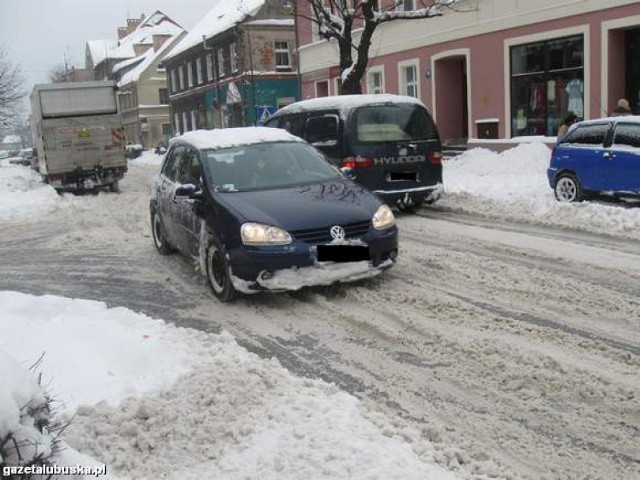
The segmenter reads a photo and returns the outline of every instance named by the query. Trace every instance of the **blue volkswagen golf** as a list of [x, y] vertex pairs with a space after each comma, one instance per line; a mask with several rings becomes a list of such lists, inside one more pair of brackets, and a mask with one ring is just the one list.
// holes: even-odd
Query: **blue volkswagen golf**
[[548, 172], [548, 181], [554, 191], [556, 199], [563, 202], [578, 202], [597, 194], [610, 196], [616, 198], [640, 198], [640, 116], [622, 116], [580, 122], [572, 126], [566, 134], [560, 138], [553, 151]]
[[166, 254], [176, 250], [198, 262], [216, 297], [228, 302], [239, 292], [250, 293], [262, 290], [278, 291], [296, 289], [306, 286], [352, 281], [377, 275], [394, 264], [398, 250], [397, 229], [391, 209], [370, 192], [347, 178], [320, 153], [304, 141], [283, 130], [263, 127], [249, 127], [189, 132], [172, 140], [153, 188], [150, 210], [153, 240], [159, 253]]

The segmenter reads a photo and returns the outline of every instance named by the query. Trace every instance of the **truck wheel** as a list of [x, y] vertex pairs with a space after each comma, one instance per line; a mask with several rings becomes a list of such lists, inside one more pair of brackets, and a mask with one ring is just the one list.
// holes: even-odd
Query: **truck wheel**
[[119, 186], [119, 180], [118, 182], [117, 180], [109, 184], [109, 188], [110, 192], [117, 193], [120, 191]]

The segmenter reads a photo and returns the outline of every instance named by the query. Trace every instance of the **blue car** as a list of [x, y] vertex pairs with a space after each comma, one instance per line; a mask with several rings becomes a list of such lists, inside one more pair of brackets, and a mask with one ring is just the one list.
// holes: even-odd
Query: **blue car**
[[237, 292], [251, 293], [263, 290], [280, 291], [361, 279], [377, 275], [394, 264], [398, 249], [397, 227], [391, 209], [365, 188], [354, 183], [328, 162], [323, 155], [307, 143], [283, 130], [263, 127], [249, 127], [188, 132], [171, 140], [159, 175], [154, 185], [150, 208], [153, 241], [160, 254], [167, 254], [176, 250], [198, 262], [216, 297], [223, 301], [232, 301]]
[[606, 195], [616, 198], [640, 198], [640, 116], [621, 116], [580, 122], [572, 126], [564, 136], [560, 138], [553, 151], [548, 172], [548, 180], [557, 200], [563, 202], [578, 202], [595, 195]]

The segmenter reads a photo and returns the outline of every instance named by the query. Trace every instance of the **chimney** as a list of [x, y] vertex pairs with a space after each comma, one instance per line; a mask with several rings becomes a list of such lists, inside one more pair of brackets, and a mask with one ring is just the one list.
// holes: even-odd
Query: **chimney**
[[152, 47], [152, 44], [147, 43], [141, 44], [143, 43], [137, 43], [133, 45], [133, 47], [135, 56], [137, 57], [143, 54], [147, 51]]
[[140, 19], [127, 19], [127, 33], [129, 34], [136, 30], [136, 29], [140, 23]]
[[117, 32], [118, 41], [119, 40], [121, 40], [129, 34], [127, 27], [118, 27]]
[[165, 34], [152, 34], [154, 52], [157, 52], [168, 39], [171, 38], [171, 35]]

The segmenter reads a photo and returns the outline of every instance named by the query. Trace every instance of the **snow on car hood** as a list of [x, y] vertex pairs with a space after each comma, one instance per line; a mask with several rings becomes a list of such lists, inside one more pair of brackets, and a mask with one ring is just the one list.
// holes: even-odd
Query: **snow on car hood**
[[230, 193], [216, 193], [216, 199], [234, 211], [244, 220], [279, 226], [288, 230], [293, 230], [313, 228], [336, 224], [342, 225], [370, 220], [381, 203], [371, 192], [345, 179], [336, 181], [290, 188]]

